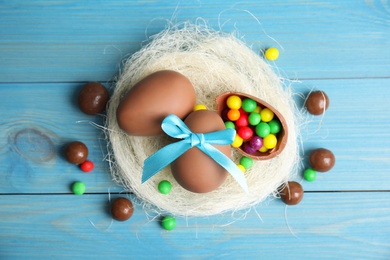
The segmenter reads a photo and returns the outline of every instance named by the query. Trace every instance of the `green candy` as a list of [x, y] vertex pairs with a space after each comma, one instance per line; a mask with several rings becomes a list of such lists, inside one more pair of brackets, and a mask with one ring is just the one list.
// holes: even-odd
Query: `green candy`
[[226, 121], [225, 124], [225, 126], [228, 130], [228, 128], [235, 129], [235, 124], [234, 123], [230, 121]]
[[252, 167], [253, 163], [253, 159], [245, 156], [244, 156], [242, 157], [241, 157], [240, 161], [240, 165], [241, 165], [246, 169], [248, 169]]
[[257, 135], [263, 138], [269, 135], [270, 133], [270, 127], [267, 123], [263, 122], [259, 123], [256, 127], [256, 131], [255, 129]]
[[252, 114], [251, 112], [248, 118], [249, 124], [255, 126], [259, 124], [261, 120], [261, 117], [259, 113], [252, 112]]
[[76, 195], [80, 195], [84, 194], [86, 189], [86, 185], [82, 182], [81, 181], [77, 181], [73, 183], [72, 188], [72, 192]]
[[255, 110], [257, 106], [256, 100], [255, 102], [254, 100], [249, 98], [245, 98], [242, 102], [242, 109], [246, 112], [251, 112]]
[[311, 182], [315, 180], [316, 178], [316, 171], [314, 169], [310, 168], [309, 168], [305, 170], [304, 173], [304, 179], [307, 181]]
[[276, 119], [274, 119], [269, 122], [268, 123], [270, 127], [270, 133], [275, 134], [276, 134], [280, 131], [282, 127], [280, 121]]
[[162, 220], [161, 224], [164, 229], [167, 230], [173, 230], [176, 226], [176, 222], [175, 218], [174, 218], [171, 216], [165, 216]]
[[160, 182], [158, 186], [158, 191], [159, 189], [160, 193], [165, 194], [169, 194], [172, 188], [172, 186], [170, 182], [166, 180], [164, 180]]

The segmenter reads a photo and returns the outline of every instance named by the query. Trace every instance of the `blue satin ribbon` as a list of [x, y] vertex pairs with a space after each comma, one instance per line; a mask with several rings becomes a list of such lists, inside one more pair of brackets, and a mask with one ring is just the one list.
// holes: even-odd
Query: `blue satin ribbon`
[[229, 145], [233, 142], [236, 133], [234, 129], [226, 129], [219, 131], [202, 134], [203, 133], [193, 133], [180, 118], [173, 114], [169, 114], [163, 121], [161, 126], [165, 133], [172, 137], [182, 139], [182, 140], [168, 145], [162, 148], [146, 159], [144, 162], [142, 177], [142, 183], [146, 181], [172, 162], [189, 149], [193, 147], [196, 147], [206, 154], [228, 171], [243, 189], [246, 192], [248, 192], [248, 188], [245, 177], [243, 173], [232, 160], [213, 146], [210, 144], [221, 145]]

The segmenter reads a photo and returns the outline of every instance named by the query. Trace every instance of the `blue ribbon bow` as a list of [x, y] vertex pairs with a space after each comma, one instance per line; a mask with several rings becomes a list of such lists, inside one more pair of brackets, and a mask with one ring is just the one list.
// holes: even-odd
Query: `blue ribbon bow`
[[173, 114], [169, 114], [163, 121], [161, 126], [164, 132], [170, 136], [176, 138], [184, 139], [183, 140], [170, 144], [162, 148], [146, 159], [144, 162], [142, 177], [142, 183], [146, 181], [172, 162], [189, 149], [193, 147], [196, 147], [209, 156], [229, 172], [246, 193], [248, 189], [245, 177], [242, 171], [228, 157], [210, 144], [223, 145], [230, 145], [233, 141], [236, 133], [234, 129], [225, 129], [220, 131], [212, 132], [204, 134], [200, 133], [193, 133], [180, 118]]

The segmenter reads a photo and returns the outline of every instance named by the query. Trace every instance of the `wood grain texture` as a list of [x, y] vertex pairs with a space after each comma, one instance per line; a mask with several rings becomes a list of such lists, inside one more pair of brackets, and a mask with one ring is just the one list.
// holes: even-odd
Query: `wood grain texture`
[[[8, 95], [0, 97], [0, 148], [0, 177], [7, 181], [0, 182], [1, 193], [70, 193], [69, 186], [71, 182], [79, 179], [88, 182], [88, 192], [102, 192], [123, 190], [111, 181], [108, 162], [106, 160], [107, 151], [103, 131], [88, 123], [90, 122], [103, 125], [103, 116], [90, 116], [82, 113], [75, 102], [82, 83], [57, 83], [53, 84], [2, 84], [1, 88]], [[304, 95], [313, 89], [323, 89], [329, 96], [331, 105], [324, 117], [320, 116], [307, 116], [308, 124], [302, 127], [302, 164], [297, 179], [302, 180], [301, 174], [304, 168], [308, 166], [307, 159], [311, 150], [322, 147], [332, 150], [337, 158], [336, 166], [329, 173], [319, 173], [317, 181], [312, 183], [304, 182], [304, 189], [310, 191], [386, 190], [390, 190], [389, 174], [390, 146], [390, 92], [388, 88], [390, 79], [349, 79], [347, 80], [327, 80], [305, 81], [291, 85], [293, 90]], [[92, 173], [86, 174], [81, 172], [78, 167], [65, 161], [63, 157], [63, 149], [66, 144], [76, 140], [86, 143], [90, 152], [89, 159], [95, 162], [96, 168]], [[302, 107], [303, 98], [297, 98], [297, 105]], [[360, 91], [355, 91], [358, 84]]]
[[125, 222], [112, 221], [107, 211], [109, 204], [107, 195], [65, 196], [58, 195], [22, 196], [5, 196], [0, 202], [1, 211], [0, 216], [0, 259], [16, 259], [20, 258], [31, 259], [54, 255], [58, 258], [73, 258], [81, 256], [88, 259], [104, 258], [137, 259], [149, 259], [159, 256], [163, 259], [280, 259], [284, 258], [293, 259], [385, 259], [390, 254], [390, 244], [388, 237], [390, 230], [390, 193], [329, 193], [325, 194], [307, 193], [300, 205], [286, 208], [280, 201], [272, 201], [266, 206], [257, 207], [258, 216], [253, 209], [243, 217], [243, 212], [235, 214], [236, 220], [230, 215], [201, 218], [177, 219], [177, 228], [172, 232], [160, 230], [158, 219], [148, 219], [141, 207], [136, 207], [133, 217]]
[[248, 1], [244, 3], [223, 0], [211, 1], [91, 1], [39, 1], [13, 0], [2, 2], [0, 10], [0, 24], [4, 25], [0, 31], [0, 82], [57, 82], [104, 81], [111, 80], [117, 72], [119, 63], [125, 56], [138, 50], [142, 42], [165, 27], [170, 21], [177, 22], [189, 21], [196, 22], [197, 18], [203, 18], [213, 27], [228, 32], [238, 30], [243, 40], [258, 50], [263, 48], [280, 44], [283, 48], [280, 58], [276, 64], [283, 71], [282, 75], [291, 78], [336, 78], [389, 77], [390, 51], [388, 47], [390, 43], [389, 7], [386, 1], [310, 1], [294, 0], [287, 3], [283, 1]]
[[[0, 0], [0, 259], [67, 259], [76, 258], [101, 259], [390, 259], [390, 47], [390, 8], [387, 0], [263, 1], [169, 1], [139, 0], [88, 1]], [[324, 117], [308, 116], [308, 122], [302, 125], [302, 169], [308, 166], [306, 157], [313, 148], [324, 147], [334, 151], [337, 165], [328, 173], [319, 174], [316, 181], [311, 183], [302, 180], [301, 170], [296, 174], [305, 189], [305, 197], [299, 205], [287, 208], [277, 199], [269, 199], [247, 212], [239, 212], [206, 218], [177, 219], [177, 228], [169, 233], [159, 226], [159, 219], [154, 212], [145, 212], [137, 199], [130, 197], [136, 205], [135, 215], [128, 221], [121, 223], [112, 220], [109, 213], [109, 199], [125, 195], [122, 188], [111, 180], [106, 155], [106, 143], [102, 131], [92, 124], [103, 125], [105, 115], [89, 116], [79, 111], [76, 102], [78, 91], [86, 81], [100, 81], [110, 88], [124, 58], [139, 50], [150, 37], [172, 23], [186, 21], [207, 23], [214, 28], [234, 33], [260, 54], [263, 49], [272, 46], [280, 47], [280, 58], [269, 65], [292, 87], [298, 107], [302, 107], [306, 94], [315, 89], [325, 90], [330, 99], [330, 106]], [[90, 158], [95, 164], [95, 170], [87, 174], [65, 161], [62, 154], [65, 145], [74, 139], [86, 143], [90, 150]], [[87, 184], [87, 195], [75, 196], [70, 193], [70, 184], [78, 179]]]

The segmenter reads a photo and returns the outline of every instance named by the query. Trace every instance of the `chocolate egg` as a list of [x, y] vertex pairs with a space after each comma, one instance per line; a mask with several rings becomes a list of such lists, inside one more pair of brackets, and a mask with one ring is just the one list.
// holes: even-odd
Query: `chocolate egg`
[[294, 181], [291, 181], [280, 191], [280, 195], [283, 202], [288, 205], [295, 205], [299, 203], [302, 200], [304, 193], [302, 186], [298, 183]]
[[100, 113], [104, 111], [108, 100], [109, 99], [109, 95], [105, 87], [101, 84], [97, 82], [90, 82], [85, 84], [81, 90], [78, 99], [78, 103], [80, 110], [87, 114], [93, 115]]
[[157, 135], [162, 133], [161, 124], [164, 118], [170, 114], [174, 114], [183, 119], [192, 111], [195, 105], [196, 99], [195, 91], [189, 79], [180, 73], [173, 71], [165, 70], [156, 72], [143, 79], [134, 86], [121, 101], [117, 109], [117, 119], [119, 127], [127, 133], [131, 135], [140, 136], [144, 136]]
[[326, 93], [322, 91], [315, 91], [311, 93], [310, 93], [306, 101], [305, 105], [309, 113], [313, 114], [314, 115], [318, 115], [322, 114], [328, 109], [329, 105], [329, 99]]
[[82, 163], [85, 162], [88, 156], [88, 150], [87, 146], [84, 143], [77, 141], [70, 143], [66, 146], [65, 152], [65, 156], [68, 161], [73, 164], [75, 164], [77, 165]]
[[[226, 179], [228, 172], [211, 158], [196, 147], [189, 149], [171, 164], [172, 173], [177, 182], [184, 188], [192, 192], [199, 193], [206, 193], [217, 189]], [[225, 129], [224, 122], [218, 114], [212, 111], [204, 110], [197, 110], [188, 115], [184, 122], [194, 133], [205, 133], [217, 131]], [[231, 149], [229, 145], [222, 146], [220, 145], [212, 145], [224, 154], [230, 158]]]
[[335, 164], [335, 157], [333, 153], [329, 150], [324, 148], [318, 148], [320, 149], [313, 150], [310, 155], [309, 160], [309, 162], [312, 168], [317, 171], [321, 172], [325, 172], [330, 170], [331, 169], [332, 169]]
[[133, 205], [130, 200], [127, 199], [123, 197], [122, 197], [115, 199], [111, 206], [111, 210], [112, 216], [113, 218], [119, 221], [124, 221], [129, 219], [132, 215], [134, 211], [134, 209]]

